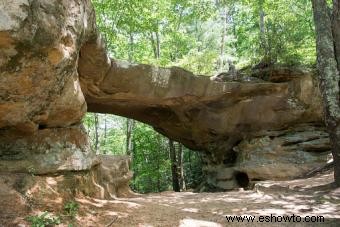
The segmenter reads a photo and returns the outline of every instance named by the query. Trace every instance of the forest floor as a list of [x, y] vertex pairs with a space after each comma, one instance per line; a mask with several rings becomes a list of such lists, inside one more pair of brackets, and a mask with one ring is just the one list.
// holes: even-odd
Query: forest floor
[[[331, 183], [333, 178], [332, 173], [326, 173], [306, 179], [302, 179], [287, 181], [265, 181], [260, 183], [255, 186], [254, 190], [237, 190], [220, 193], [203, 193], [183, 192], [179, 193], [169, 192], [158, 193], [142, 195], [137, 195], [133, 198], [118, 198], [114, 200], [102, 200], [85, 197], [77, 198], [77, 202], [80, 208], [77, 215], [73, 226], [119, 226], [128, 227], [132, 226], [149, 227], [166, 227], [170, 226], [191, 227], [247, 226], [340, 226], [340, 189], [334, 189]], [[304, 217], [309, 216], [323, 216], [325, 222], [305, 223], [303, 217], [300, 223], [294, 223], [292, 219], [290, 223], [276, 222], [259, 223], [259, 215], [265, 215], [270, 217], [274, 221], [273, 215], [277, 216], [292, 215]], [[228, 221], [227, 216], [238, 215], [257, 216], [253, 223], [246, 220], [241, 223]], [[282, 220], [278, 217], [277, 221]]]
[[196, 227], [243, 226], [248, 224], [246, 220], [242, 223], [233, 222], [227, 220], [226, 215], [252, 215], [258, 217], [248, 226], [283, 226], [282, 222], [262, 223], [258, 222], [259, 215], [264, 215], [268, 216], [273, 215], [279, 216], [288, 215], [298, 215], [302, 217], [311, 216], [323, 216], [326, 223], [286, 223], [290, 226], [340, 226], [340, 189], [333, 189], [331, 182], [333, 178], [332, 172], [312, 177], [312, 178], [278, 182], [270, 181], [263, 182], [257, 185], [254, 190], [245, 191], [243, 190], [238, 190], [221, 193], [201, 193], [183, 192], [179, 193], [169, 192], [141, 195], [135, 198], [119, 199], [113, 201], [109, 201], [90, 199], [79, 199], [78, 201], [83, 207], [80, 213], [79, 221], [84, 226], [116, 226], [165, 227], [167, 226]]

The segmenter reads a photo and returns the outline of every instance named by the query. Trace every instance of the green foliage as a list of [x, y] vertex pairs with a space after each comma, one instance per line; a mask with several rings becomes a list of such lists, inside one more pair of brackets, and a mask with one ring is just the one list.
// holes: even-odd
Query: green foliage
[[74, 219], [76, 216], [79, 209], [79, 204], [77, 202], [73, 201], [71, 201], [67, 202], [64, 206], [64, 210], [66, 214], [67, 215]]
[[30, 216], [29, 216], [25, 219], [30, 223], [32, 227], [44, 227], [58, 225], [62, 222], [61, 221], [59, 217], [55, 217], [51, 216], [49, 212], [44, 212], [44, 213], [40, 215]]
[[133, 164], [132, 169], [135, 173], [133, 181], [131, 185], [132, 188], [137, 191], [143, 193], [158, 191], [162, 191], [169, 190], [171, 185], [171, 174], [168, 143], [168, 139], [153, 130], [150, 126], [140, 123], [135, 126], [134, 132], [134, 141]]
[[[101, 153], [108, 154], [113, 154], [117, 155], [120, 154], [124, 154], [126, 144], [125, 143], [125, 118], [117, 116], [110, 115], [98, 114], [99, 120], [99, 124], [97, 125], [99, 133], [99, 145]], [[91, 141], [90, 140], [93, 150], [95, 145], [95, 130], [96, 124], [94, 118], [94, 113], [87, 113], [83, 119], [83, 123], [88, 134], [89, 134]]]
[[[115, 58], [128, 59], [133, 51], [133, 61], [154, 64], [162, 66], [180, 66], [199, 74], [215, 74], [219, 69], [218, 64], [221, 60], [225, 61], [229, 59], [237, 63], [241, 67], [248, 64], [253, 64], [267, 58], [279, 63], [291, 65], [302, 64], [313, 64], [316, 56], [314, 26], [310, 0], [268, 0], [256, 1], [244, 0], [240, 1], [230, 0], [224, 1], [194, 0], [174, 0], [170, 1], [162, 0], [127, 1], [119, 0], [112, 0], [104, 1], [94, 0], [93, 2], [96, 8], [99, 27], [107, 42], [109, 51]], [[259, 23], [260, 18], [260, 8], [264, 13], [264, 37], [262, 42]], [[159, 35], [161, 53], [159, 57], [155, 57], [155, 34]], [[221, 55], [222, 35], [225, 28], [223, 55]], [[221, 16], [226, 9], [227, 15], [226, 20]], [[224, 29], [224, 20], [228, 23]]]
[[183, 149], [184, 154], [183, 166], [184, 165], [185, 180], [187, 188], [191, 188], [194, 189], [199, 186], [203, 179], [202, 166], [202, 162], [201, 157], [199, 153], [195, 151], [192, 151], [186, 148]]

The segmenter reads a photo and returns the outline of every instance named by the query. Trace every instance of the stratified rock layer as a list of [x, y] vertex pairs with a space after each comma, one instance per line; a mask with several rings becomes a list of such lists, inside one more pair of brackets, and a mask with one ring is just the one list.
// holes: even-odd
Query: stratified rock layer
[[28, 172], [34, 174], [44, 174], [71, 171], [81, 171], [90, 169], [96, 162], [94, 158], [94, 154], [91, 150], [86, 133], [85, 133], [77, 127], [72, 128], [60, 128], [39, 130], [38, 132], [30, 135], [21, 135], [14, 131], [0, 131], [0, 172], [19, 172], [23, 173]]

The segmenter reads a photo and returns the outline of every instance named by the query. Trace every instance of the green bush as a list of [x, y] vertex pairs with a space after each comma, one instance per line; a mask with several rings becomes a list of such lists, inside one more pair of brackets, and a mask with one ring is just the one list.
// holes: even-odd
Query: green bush
[[44, 213], [39, 216], [40, 215], [30, 216], [29, 216], [25, 219], [30, 223], [32, 227], [44, 227], [57, 225], [61, 223], [61, 221], [59, 217], [55, 217], [51, 216], [49, 212], [44, 212]]
[[71, 201], [67, 202], [64, 206], [64, 210], [66, 214], [67, 215], [73, 218], [75, 218], [75, 216], [76, 216], [79, 209], [79, 204], [77, 202], [73, 201]]

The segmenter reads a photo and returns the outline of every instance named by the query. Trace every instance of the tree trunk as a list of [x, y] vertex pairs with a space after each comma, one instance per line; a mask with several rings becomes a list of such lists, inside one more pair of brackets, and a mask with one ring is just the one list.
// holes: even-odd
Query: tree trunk
[[107, 134], [107, 116], [105, 113], [104, 118], [104, 139], [103, 144], [105, 145], [106, 144]]
[[180, 188], [182, 191], [186, 190], [186, 187], [184, 175], [183, 160], [183, 148], [182, 144], [178, 143], [178, 162], [180, 183]]
[[265, 28], [265, 19], [264, 4], [265, 0], [260, 0], [259, 7], [259, 18], [260, 36], [260, 47], [263, 51], [264, 56], [263, 57], [262, 61], [263, 63], [267, 63], [270, 62], [269, 45], [267, 44]]
[[171, 162], [172, 179], [173, 189], [176, 192], [180, 192], [180, 188], [178, 172], [177, 166], [176, 153], [175, 146], [173, 141], [169, 139], [170, 156]]
[[221, 19], [223, 24], [221, 39], [220, 48], [220, 61], [219, 70], [220, 72], [224, 71], [225, 61], [225, 53], [224, 55], [225, 49], [225, 41], [226, 37], [227, 21], [227, 10], [224, 6], [223, 8], [222, 15]]
[[95, 126], [94, 124], [95, 128], [95, 151], [97, 155], [99, 152], [99, 128], [98, 130], [99, 126], [99, 121], [98, 114], [96, 113], [94, 114]]
[[189, 168], [189, 172], [191, 175], [193, 171], [192, 168], [192, 160], [191, 156], [192, 158], [192, 153], [191, 152], [193, 151], [189, 150], [187, 151], [189, 152], [188, 155]]
[[126, 154], [128, 155], [132, 155], [133, 147], [133, 136], [134, 120], [132, 119], [126, 119]]
[[[131, 156], [132, 155], [133, 147], [133, 136], [134, 120], [132, 119], [127, 119], [126, 122], [126, 154]], [[129, 62], [131, 63], [133, 60], [133, 56], [134, 50], [133, 45], [134, 47], [134, 37], [132, 32], [130, 32], [129, 37]]]
[[153, 32], [150, 33], [150, 38], [151, 44], [153, 51], [155, 60], [156, 58], [157, 60], [157, 47], [156, 46]]
[[[334, 40], [332, 32], [332, 25], [330, 16], [328, 12], [327, 3], [325, 0], [312, 0], [317, 42], [317, 57], [321, 92], [323, 97], [325, 117], [326, 124], [330, 137], [334, 162], [334, 176], [336, 185], [340, 187], [340, 132], [339, 121], [340, 117], [339, 98], [339, 73], [335, 53], [334, 42], [337, 40]], [[337, 0], [334, 5], [336, 6]]]
[[156, 56], [157, 59], [160, 59], [161, 52], [160, 39], [160, 35], [158, 31], [156, 31], [156, 42], [157, 46], [156, 44], [157, 49]]
[[337, 62], [338, 72], [340, 72], [340, 1], [338, 0], [333, 0], [333, 9], [332, 26], [333, 36], [335, 49], [335, 53]]
[[133, 61], [134, 45], [134, 40], [133, 33], [130, 33], [129, 36], [129, 46], [128, 59], [130, 63]]

